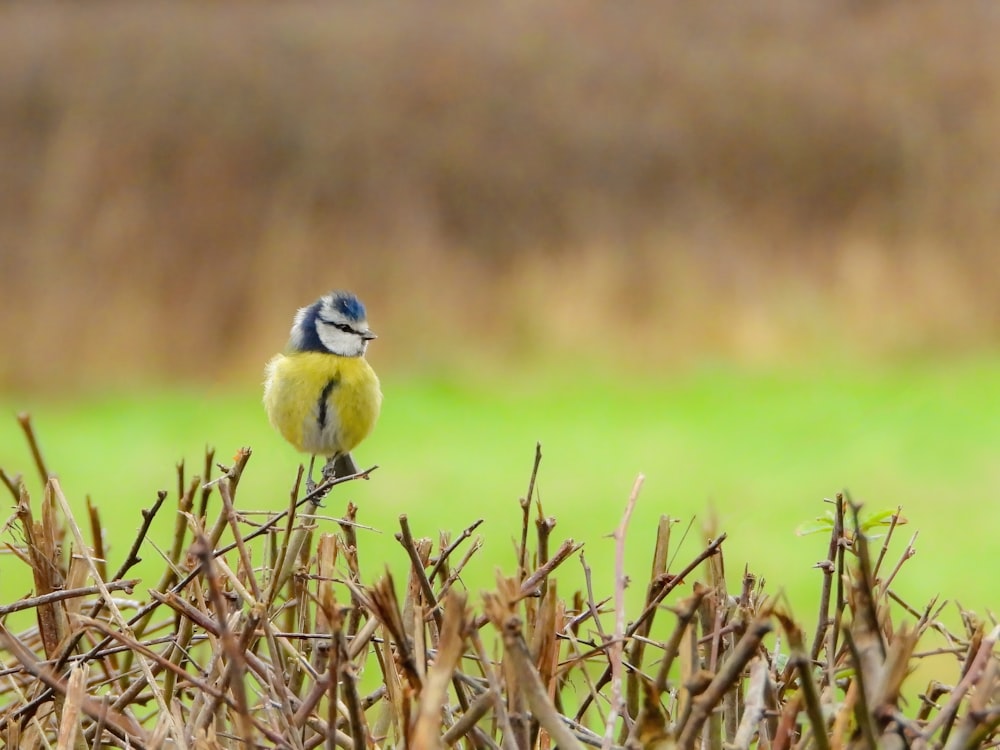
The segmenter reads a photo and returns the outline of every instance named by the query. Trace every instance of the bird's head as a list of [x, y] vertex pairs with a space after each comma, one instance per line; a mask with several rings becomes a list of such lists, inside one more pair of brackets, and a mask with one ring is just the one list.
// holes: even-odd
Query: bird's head
[[293, 351], [310, 351], [327, 352], [346, 357], [364, 356], [369, 341], [377, 337], [368, 326], [365, 307], [354, 294], [344, 291], [334, 291], [322, 297], [312, 304], [299, 310], [296, 315], [292, 326], [289, 347]]

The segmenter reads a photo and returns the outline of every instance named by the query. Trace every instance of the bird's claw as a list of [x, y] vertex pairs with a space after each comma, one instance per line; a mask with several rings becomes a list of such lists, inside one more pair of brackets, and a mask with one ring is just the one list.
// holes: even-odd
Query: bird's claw
[[338, 467], [336, 458], [332, 458], [322, 467], [322, 473], [323, 481], [329, 481], [338, 478]]

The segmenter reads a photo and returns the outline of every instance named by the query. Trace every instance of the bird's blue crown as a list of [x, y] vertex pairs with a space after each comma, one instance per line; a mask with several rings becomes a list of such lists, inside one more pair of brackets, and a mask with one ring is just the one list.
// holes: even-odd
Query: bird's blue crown
[[359, 299], [352, 293], [344, 291], [335, 291], [329, 295], [333, 308], [349, 319], [356, 322], [361, 321], [366, 319], [366, 309]]

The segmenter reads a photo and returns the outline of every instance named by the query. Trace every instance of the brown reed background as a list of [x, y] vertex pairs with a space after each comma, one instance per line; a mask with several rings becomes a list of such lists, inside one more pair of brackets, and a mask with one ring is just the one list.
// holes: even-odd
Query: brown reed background
[[1000, 46], [1000, 16], [990, 4], [801, 2], [768, 0], [751, 3], [410, 3], [379, 0], [370, 3], [214, 4], [159, 3], [7, 4], [0, 6], [0, 275], [2, 282], [0, 384], [17, 389], [229, 376], [258, 365], [284, 336], [293, 309], [330, 287], [349, 286], [366, 298], [376, 327], [389, 341], [378, 354], [402, 370], [465, 366], [479, 360], [520, 363], [543, 355], [608, 355], [633, 366], [671, 366], [707, 356], [755, 362], [850, 355], [876, 359], [978, 350], [1000, 341]]

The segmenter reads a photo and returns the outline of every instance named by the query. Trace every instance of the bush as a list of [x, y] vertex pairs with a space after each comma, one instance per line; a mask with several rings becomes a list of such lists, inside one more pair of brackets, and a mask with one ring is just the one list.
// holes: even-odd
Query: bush
[[[357, 508], [349, 504], [334, 533], [318, 533], [315, 515], [321, 500], [336, 498], [338, 484], [369, 478], [373, 469], [300, 490], [301, 470], [287, 510], [257, 522], [237, 511], [238, 488], [251, 453], [245, 448], [212, 479], [213, 454], [207, 454], [205, 476], [186, 479], [181, 467], [174, 539], [159, 541], [164, 570], [145, 604], [118, 599], [140, 583], [125, 576], [152, 543], [145, 533], [168, 499], [162, 492], [117, 571], [107, 569], [100, 514], [91, 508], [88, 543], [25, 418], [21, 419], [46, 490], [41, 504], [31, 498], [21, 477], [0, 476], [18, 505], [5, 529], [19, 540], [9, 548], [32, 570], [34, 596], [0, 607], [2, 617], [30, 610], [38, 625], [17, 634], [1, 625], [5, 699], [0, 724], [9, 747], [74, 746], [156, 747], [171, 738], [176, 747], [366, 747], [370, 746], [579, 747], [978, 747], [995, 743], [1000, 711], [995, 695], [1000, 664], [992, 651], [999, 632], [963, 612], [964, 633], [949, 633], [937, 619], [944, 604], [915, 608], [898, 598], [891, 586], [913, 546], [889, 570], [887, 552], [900, 515], [860, 520], [857, 506], [838, 494], [830, 520], [817, 630], [809, 640], [782, 601], [765, 594], [762, 582], [745, 571], [734, 595], [723, 566], [723, 533], [678, 567], [671, 518], [660, 519], [642, 612], [626, 617], [624, 556], [629, 520], [643, 480], [639, 477], [616, 531], [615, 590], [595, 596], [581, 545], [569, 539], [552, 548], [553, 519], [545, 517], [532, 489], [542, 455], [537, 452], [530, 488], [520, 503], [523, 524], [512, 567], [473, 605], [461, 580], [480, 546], [477, 522], [455, 537], [415, 538], [404, 514], [397, 537], [411, 563], [403, 585], [388, 571], [370, 587], [360, 581], [381, 563], [365, 560], [357, 535]], [[932, 682], [922, 694], [906, 680], [923, 658], [942, 652], [955, 656], [960, 666], [954, 687]], [[555, 574], [575, 556], [584, 565], [588, 589], [561, 596]], [[947, 649], [917, 653], [916, 647], [931, 629], [947, 637]], [[866, 533], [882, 522], [888, 529], [877, 551]]]

